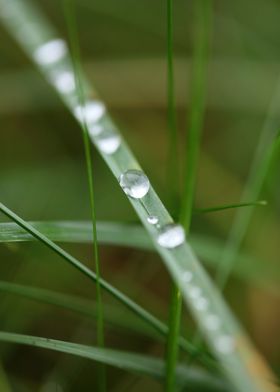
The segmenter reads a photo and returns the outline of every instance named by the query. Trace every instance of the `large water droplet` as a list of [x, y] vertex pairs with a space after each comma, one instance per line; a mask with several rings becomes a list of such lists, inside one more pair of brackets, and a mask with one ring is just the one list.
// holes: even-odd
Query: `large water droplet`
[[45, 65], [49, 65], [56, 62], [60, 60], [66, 55], [67, 51], [67, 47], [65, 41], [61, 39], [54, 39], [45, 43], [37, 48], [34, 53], [34, 59], [40, 64]]
[[182, 226], [178, 224], [166, 224], [161, 230], [158, 236], [157, 241], [160, 246], [171, 249], [183, 244], [185, 240], [185, 232]]
[[133, 198], [140, 199], [144, 197], [148, 192], [150, 187], [150, 183], [149, 180], [145, 174], [141, 171], [132, 169], [125, 172], [120, 175], [119, 181], [120, 185], [124, 191], [127, 195]]
[[217, 350], [223, 354], [228, 354], [232, 353], [235, 347], [235, 342], [231, 335], [220, 335], [216, 340], [215, 345]]
[[94, 101], [89, 101], [84, 104], [84, 106], [79, 105], [75, 107], [74, 112], [75, 115], [79, 122], [84, 122], [84, 120], [87, 124], [91, 124], [96, 122], [99, 121], [104, 114], [106, 109], [103, 103], [97, 100], [92, 100]]
[[59, 91], [64, 94], [70, 93], [74, 91], [76, 86], [75, 83], [75, 79], [74, 75], [71, 71], [63, 70], [65, 71], [60, 71], [54, 74], [52, 79], [54, 84]]
[[159, 220], [157, 216], [153, 215], [149, 215], [147, 218], [147, 222], [153, 225], [156, 225], [157, 224]]
[[[117, 134], [113, 134], [102, 137], [101, 139], [96, 140], [97, 145], [102, 152], [110, 155], [116, 152], [120, 146], [121, 142], [121, 139], [119, 135]], [[91, 134], [90, 132], [91, 136], [93, 136], [92, 132]]]

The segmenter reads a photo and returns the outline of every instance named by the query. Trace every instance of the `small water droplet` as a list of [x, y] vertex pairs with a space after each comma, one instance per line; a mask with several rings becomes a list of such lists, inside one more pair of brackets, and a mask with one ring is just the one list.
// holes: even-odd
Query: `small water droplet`
[[217, 330], [220, 326], [220, 322], [219, 317], [213, 314], [209, 314], [206, 318], [205, 323], [206, 324], [206, 328], [210, 330]]
[[54, 39], [45, 43], [37, 48], [34, 53], [34, 59], [40, 64], [45, 65], [49, 65], [56, 62], [60, 60], [66, 55], [67, 51], [67, 47], [65, 41], [61, 39]]
[[120, 185], [124, 191], [127, 195], [133, 198], [140, 199], [144, 197], [148, 192], [150, 187], [150, 183], [149, 180], [145, 174], [141, 171], [132, 169], [127, 171], [120, 176], [119, 181]]
[[201, 289], [199, 287], [195, 286], [194, 286], [190, 288], [189, 291], [189, 295], [192, 299], [196, 299], [200, 297], [201, 295]]
[[151, 215], [150, 214], [147, 218], [148, 223], [153, 224], [151, 225], [155, 225], [157, 224], [159, 220], [157, 216]]
[[185, 240], [185, 232], [182, 226], [178, 224], [166, 224], [161, 230], [157, 239], [158, 244], [162, 246], [163, 247], [171, 249], [183, 244]]
[[198, 298], [198, 299], [195, 303], [194, 305], [197, 310], [202, 311], [206, 310], [208, 307], [208, 302], [206, 298], [200, 297], [202, 298]]
[[182, 280], [186, 283], [190, 282], [192, 280], [193, 276], [192, 272], [188, 271], [184, 271], [182, 275]]
[[74, 112], [74, 113], [76, 117], [81, 123], [85, 121], [87, 124], [91, 124], [95, 123], [101, 119], [105, 112], [105, 107], [103, 103], [97, 100], [93, 100], [85, 103], [84, 106], [79, 105], [75, 107]]
[[70, 93], [74, 91], [76, 86], [75, 83], [75, 79], [74, 74], [70, 71], [65, 70], [55, 73], [53, 77], [53, 82], [56, 87], [61, 93], [65, 94]]
[[235, 347], [235, 342], [231, 335], [220, 335], [216, 340], [215, 344], [216, 348], [220, 353], [224, 354], [228, 354], [232, 353]]
[[119, 135], [117, 134], [110, 134], [112, 135], [105, 136], [100, 139], [96, 140], [97, 145], [98, 147], [103, 153], [111, 155], [112, 154], [116, 152], [120, 146], [121, 142], [121, 139]]

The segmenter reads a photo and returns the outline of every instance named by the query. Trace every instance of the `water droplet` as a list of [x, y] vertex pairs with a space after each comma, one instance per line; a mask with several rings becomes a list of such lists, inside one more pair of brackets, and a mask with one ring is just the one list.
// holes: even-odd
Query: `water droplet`
[[49, 65], [56, 62], [60, 60], [66, 55], [67, 51], [67, 47], [65, 41], [61, 39], [54, 39], [52, 40], [47, 42], [37, 48], [34, 53], [34, 59], [39, 63], [43, 65]]
[[190, 288], [189, 291], [189, 295], [192, 299], [196, 299], [200, 297], [201, 295], [201, 289], [199, 287], [195, 286], [194, 286]]
[[61, 93], [65, 94], [70, 93], [74, 91], [76, 86], [75, 83], [75, 78], [73, 73], [65, 70], [66, 71], [61, 71], [54, 74], [53, 78], [53, 82], [56, 87]]
[[96, 140], [97, 145], [99, 148], [103, 153], [111, 155], [117, 151], [121, 143], [121, 139], [119, 135], [117, 134], [110, 134], [112, 135], [105, 136], [100, 139]]
[[220, 326], [220, 322], [219, 317], [213, 314], [209, 314], [206, 318], [205, 323], [206, 324], [206, 328], [210, 330], [217, 330]]
[[184, 271], [182, 275], [182, 280], [186, 283], [190, 282], [192, 280], [193, 276], [192, 272], [188, 271]]
[[195, 303], [194, 305], [197, 310], [202, 311], [206, 310], [208, 307], [208, 302], [206, 298], [200, 297], [202, 298], [198, 298], [198, 299]]
[[96, 136], [100, 134], [103, 130], [104, 128], [99, 124], [92, 124], [87, 128], [89, 128], [89, 132], [90, 136]]
[[224, 354], [228, 354], [232, 353], [235, 347], [235, 342], [231, 335], [220, 335], [216, 340], [215, 344], [216, 348], [220, 353]]
[[132, 169], [127, 171], [120, 176], [119, 181], [120, 185], [124, 191], [127, 195], [133, 198], [140, 199], [144, 197], [148, 192], [150, 187], [150, 183], [149, 180], [145, 174], [141, 171]]
[[157, 224], [159, 220], [157, 216], [151, 215], [150, 214], [147, 218], [148, 223], [153, 224], [151, 225], [155, 225]]
[[167, 224], [162, 228], [160, 233], [157, 239], [158, 244], [162, 246], [163, 247], [171, 249], [183, 244], [185, 240], [185, 232], [182, 226], [178, 224]]
[[88, 125], [89, 124], [95, 123], [101, 119], [105, 112], [105, 107], [103, 103], [99, 101], [95, 100], [84, 103], [84, 106], [79, 105], [75, 107], [74, 112], [75, 115], [78, 120], [78, 121], [83, 122], [85, 121]]

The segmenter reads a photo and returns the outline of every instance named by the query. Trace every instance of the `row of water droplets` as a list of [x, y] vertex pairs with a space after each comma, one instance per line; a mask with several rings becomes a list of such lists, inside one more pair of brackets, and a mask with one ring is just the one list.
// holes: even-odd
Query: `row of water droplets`
[[[38, 65], [44, 70], [48, 79], [60, 94], [69, 106], [77, 120], [82, 124], [86, 124], [90, 136], [92, 140], [103, 154], [112, 155], [118, 150], [121, 144], [121, 140], [120, 136], [114, 128], [112, 123], [106, 117], [106, 106], [100, 101], [95, 99], [87, 100], [83, 105], [79, 104], [77, 83], [65, 41], [59, 38], [55, 38], [47, 41], [34, 49], [33, 58]], [[157, 231], [157, 241], [158, 245], [171, 251], [185, 243], [185, 231], [181, 225], [172, 223], [167, 223], [161, 224], [158, 216], [151, 214], [147, 209], [142, 201], [149, 191], [150, 187], [150, 183], [148, 177], [141, 171], [133, 169], [126, 171], [120, 175], [119, 180], [120, 185], [125, 193], [130, 197], [134, 199], [138, 199], [147, 214], [147, 223], [154, 226]], [[215, 334], [215, 347], [218, 352], [225, 354], [229, 354], [234, 350], [235, 344], [234, 339], [229, 335], [221, 333], [222, 324], [220, 319], [215, 313], [210, 311], [210, 305], [208, 300], [199, 286], [195, 284], [195, 277], [193, 272], [189, 270], [183, 270], [180, 278], [182, 283], [187, 286], [187, 292], [191, 305], [195, 308], [197, 312], [203, 312], [204, 316], [204, 326], [208, 333]]]
[[106, 114], [106, 107], [100, 100], [94, 99], [87, 99], [82, 105], [79, 99], [77, 80], [70, 59], [67, 46], [65, 41], [59, 38], [55, 38], [44, 43], [34, 50], [33, 57], [36, 63], [45, 70], [46, 75], [49, 81], [57, 90], [69, 106], [78, 122], [86, 126], [90, 137], [97, 147], [102, 153], [110, 155], [115, 153], [119, 148], [121, 144], [121, 138], [114, 126]]
[[[147, 215], [147, 222], [152, 225], [157, 229], [157, 243], [162, 247], [171, 250], [177, 248], [185, 243], [185, 231], [181, 225], [173, 223], [165, 223], [162, 225], [158, 216], [151, 213], [143, 202], [143, 198], [147, 195], [150, 189], [150, 183], [148, 178], [142, 171], [133, 169], [132, 170], [128, 170], [120, 175], [119, 182], [125, 194], [134, 199], [138, 199]], [[190, 270], [183, 270], [180, 278], [183, 284], [188, 287], [186, 291], [190, 301], [190, 303], [196, 311], [204, 314], [204, 328], [210, 333], [214, 335], [215, 349], [223, 354], [229, 354], [233, 351], [235, 346], [234, 339], [229, 335], [221, 333], [222, 324], [220, 319], [215, 313], [210, 311], [210, 305], [208, 300], [202, 289], [195, 282], [194, 272]]]

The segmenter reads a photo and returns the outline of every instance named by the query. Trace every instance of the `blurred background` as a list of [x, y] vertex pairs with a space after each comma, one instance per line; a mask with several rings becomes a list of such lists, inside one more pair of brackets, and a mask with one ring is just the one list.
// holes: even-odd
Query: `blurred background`
[[[207, 105], [199, 165], [195, 206], [201, 208], [239, 202], [261, 133], [265, 125], [279, 130], [280, 124], [280, 50], [280, 4], [277, 0], [213, 1], [214, 15], [207, 88]], [[7, 32], [0, 25], [0, 112], [1, 122], [0, 145], [0, 189], [1, 201], [25, 219], [32, 221], [65, 220], [90, 220], [90, 214], [82, 136], [79, 127], [50, 87]], [[170, 197], [169, 179], [166, 175], [168, 148], [166, 90], [166, 9], [164, 1], [108, 0], [76, 0], [76, 9], [83, 68], [101, 96], [161, 198], [169, 205]], [[242, 248], [243, 258], [238, 259], [230, 282], [225, 291], [227, 301], [275, 372], [280, 373], [279, 240], [279, 160], [276, 156], [267, 176], [260, 198], [267, 200], [268, 206], [256, 208]], [[96, 364], [87, 360], [33, 348], [1, 344], [1, 390], [32, 391], [86, 391], [94, 387], [93, 372]], [[167, 320], [170, 280], [159, 257], [154, 253], [106, 245], [100, 247], [103, 276], [149, 310], [163, 319]], [[4, 244], [0, 246], [0, 279], [94, 299], [95, 291], [90, 282], [37, 242]], [[0, 329], [8, 331], [91, 344], [95, 341], [95, 320], [69, 311], [0, 292]], [[194, 27], [191, 1], [175, 0], [174, 5], [174, 39], [177, 117], [180, 136], [180, 162], [182, 167], [190, 97], [191, 65]], [[99, 155], [93, 150], [97, 220], [135, 222], [137, 218], [126, 198]], [[105, 294], [104, 299], [112, 318], [127, 320], [128, 326], [117, 326], [112, 320], [106, 324], [106, 344], [110, 347], [146, 353], [161, 354], [165, 351], [161, 342], [141, 333], [142, 325], [122, 307]], [[202, 257], [207, 269], [213, 274], [234, 219], [235, 210], [194, 215], [191, 234], [216, 247], [216, 257]], [[151, 380], [110, 368], [110, 391], [160, 390], [160, 386]], [[61, 1], [52, 0], [36, 1], [63, 37], [67, 37], [67, 30]], [[92, 266], [90, 245], [63, 244], [64, 248], [88, 265]], [[183, 333], [191, 339], [197, 328], [184, 309]], [[0, 222], [8, 221], [2, 215]]]

